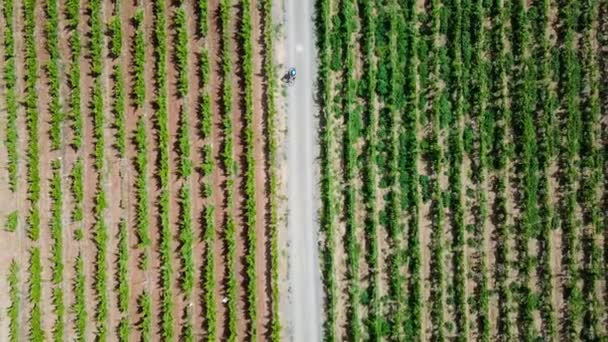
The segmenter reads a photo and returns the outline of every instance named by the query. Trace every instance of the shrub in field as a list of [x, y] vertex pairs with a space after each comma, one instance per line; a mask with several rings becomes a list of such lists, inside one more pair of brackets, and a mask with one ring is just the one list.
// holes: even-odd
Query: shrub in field
[[5, 224], [5, 230], [12, 232], [16, 231], [18, 224], [18, 211], [14, 211], [10, 213], [7, 216]]

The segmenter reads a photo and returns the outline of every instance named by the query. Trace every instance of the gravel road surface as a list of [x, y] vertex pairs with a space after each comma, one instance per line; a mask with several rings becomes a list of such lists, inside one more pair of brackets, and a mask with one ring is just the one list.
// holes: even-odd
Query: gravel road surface
[[286, 46], [287, 67], [294, 66], [297, 70], [297, 78], [294, 85], [288, 88], [287, 97], [287, 119], [288, 131], [287, 138], [288, 188], [288, 232], [289, 280], [290, 292], [287, 312], [289, 325], [285, 335], [292, 341], [312, 342], [321, 341], [322, 301], [318, 248], [317, 244], [318, 238], [317, 212], [318, 208], [318, 188], [316, 158], [318, 154], [316, 134], [317, 108], [313, 101], [314, 83], [316, 76], [316, 58], [313, 31], [313, 12], [314, 0], [285, 0], [286, 20]]

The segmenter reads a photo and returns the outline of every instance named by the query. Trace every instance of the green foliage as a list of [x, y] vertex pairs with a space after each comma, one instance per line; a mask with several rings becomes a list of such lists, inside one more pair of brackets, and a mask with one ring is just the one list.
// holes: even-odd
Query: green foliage
[[28, 142], [26, 150], [27, 160], [26, 172], [27, 180], [27, 194], [30, 205], [30, 211], [26, 221], [28, 225], [28, 237], [32, 240], [37, 241], [40, 233], [40, 214], [39, 210], [40, 188], [39, 159], [38, 131], [39, 125], [39, 116], [37, 102], [38, 97], [37, 86], [37, 73], [38, 65], [36, 53], [35, 26], [36, 26], [35, 7], [35, 0], [26, 0], [24, 4], [25, 30], [24, 28], [25, 51], [25, 116]]
[[18, 224], [18, 212], [16, 211], [12, 211], [12, 212], [8, 214], [6, 220], [5, 225], [5, 229], [10, 232], [15, 232], [17, 228]]
[[204, 37], [207, 36], [208, 26], [207, 11], [208, 13], [208, 0], [197, 0], [196, 5], [197, 3], [198, 19], [198, 26], [199, 34]]
[[69, 69], [69, 75], [68, 82], [70, 89], [69, 101], [70, 109], [69, 117], [72, 122], [71, 126], [73, 133], [71, 145], [74, 149], [78, 150], [82, 143], [82, 129], [83, 121], [81, 112], [80, 61], [81, 48], [80, 33], [78, 29], [80, 20], [80, 1], [76, 0], [68, 0], [66, 3], [66, 15], [70, 28], [69, 42], [71, 53], [71, 63]]
[[214, 251], [215, 237], [215, 213], [213, 205], [208, 205], [204, 210], [204, 238], [205, 250], [203, 274], [204, 280], [203, 289], [205, 301], [204, 302], [204, 313], [207, 336], [210, 341], [216, 339], [216, 314], [215, 291], [215, 255]]
[[194, 286], [194, 271], [193, 251], [194, 235], [192, 227], [192, 219], [191, 196], [189, 187], [185, 184], [181, 188], [179, 193], [180, 213], [180, 218], [178, 223], [179, 229], [180, 255], [182, 270], [181, 286], [187, 297], [191, 297]]
[[19, 267], [16, 261], [13, 258], [10, 265], [8, 279], [10, 305], [7, 310], [7, 314], [9, 321], [9, 329], [8, 336], [10, 342], [15, 342], [19, 341], [20, 317], [19, 319], [20, 311], [20, 294], [19, 271]]
[[58, 22], [58, 11], [57, 7], [58, 3], [56, 0], [46, 0], [46, 4], [45, 8], [46, 14], [45, 36], [46, 40], [46, 49], [49, 55], [49, 60], [46, 66], [47, 76], [49, 80], [49, 96], [50, 94], [49, 110], [51, 117], [51, 126], [50, 131], [51, 145], [51, 149], [55, 150], [61, 148], [62, 134], [62, 128], [64, 116], [59, 99], [59, 63], [60, 57], [59, 53]]
[[63, 207], [62, 194], [62, 187], [61, 164], [60, 160], [53, 160], [51, 166], [53, 171], [51, 182], [51, 191], [50, 195], [51, 199], [51, 236], [53, 243], [51, 247], [52, 273], [52, 282], [54, 286], [52, 290], [52, 301], [54, 308], [56, 319], [53, 325], [53, 338], [60, 341], [63, 337], [65, 329], [64, 322], [64, 312], [65, 308], [63, 298], [63, 273], [64, 267], [63, 263], [62, 212]]
[[76, 340], [80, 342], [86, 341], [86, 328], [88, 316], [87, 316], [85, 292], [85, 277], [83, 260], [80, 252], [75, 261], [75, 276], [73, 288], [74, 298], [74, 302], [72, 305], [71, 310], [75, 317], [74, 322], [75, 324]]
[[30, 251], [29, 265], [28, 274], [29, 272], [28, 287], [28, 297], [30, 304], [29, 318], [28, 319], [29, 341], [37, 342], [41, 342], [45, 340], [45, 334], [42, 325], [42, 309], [41, 305], [42, 297], [42, 269], [40, 253], [40, 249], [37, 247], [33, 247]]
[[245, 135], [245, 148], [246, 160], [244, 164], [245, 184], [245, 215], [247, 234], [246, 269], [247, 279], [247, 311], [250, 322], [249, 338], [257, 340], [257, 281], [256, 258], [257, 243], [256, 228], [256, 203], [254, 141], [253, 118], [253, 57], [252, 34], [251, 11], [251, 4], [249, 0], [242, 0], [242, 18], [240, 30], [243, 51], [242, 60], [242, 70], [244, 77], [244, 92], [245, 96], [244, 105]]
[[273, 56], [269, 51], [274, 51], [273, 42], [272, 0], [262, 0], [262, 11], [264, 19], [264, 44], [266, 53], [263, 64], [263, 69], [267, 84], [266, 94], [267, 114], [267, 120], [266, 124], [267, 132], [268, 160], [270, 160], [269, 177], [270, 186], [269, 187], [270, 218], [268, 223], [270, 234], [270, 252], [271, 274], [272, 313], [271, 320], [271, 341], [276, 342], [281, 340], [280, 333], [281, 330], [279, 317], [278, 265], [278, 248], [277, 244], [278, 224], [278, 214], [277, 203], [278, 193], [277, 189], [278, 185], [278, 177], [276, 173], [276, 130], [275, 126], [276, 110], [275, 102], [276, 84]]
[[128, 315], [129, 293], [128, 263], [129, 252], [127, 242], [127, 229], [125, 220], [122, 218], [118, 225], [119, 231], [117, 274], [116, 280], [118, 285], [118, 307], [120, 312], [124, 315]]
[[227, 184], [226, 199], [228, 216], [226, 220], [225, 232], [227, 256], [226, 267], [226, 273], [228, 274], [226, 299], [227, 303], [228, 320], [227, 325], [228, 329], [227, 336], [228, 341], [235, 341], [237, 332], [237, 310], [236, 306], [237, 296], [236, 292], [237, 284], [235, 273], [236, 267], [236, 227], [234, 215], [234, 185], [235, 163], [233, 153], [233, 142], [232, 103], [232, 85], [231, 87], [232, 67], [230, 41], [230, 13], [231, 5], [229, 0], [222, 0], [219, 5], [219, 18], [221, 25], [221, 68], [222, 86], [221, 103], [223, 120], [222, 125], [224, 137], [223, 149], [220, 153], [227, 178]]
[[172, 340], [174, 335], [173, 327], [172, 260], [171, 254], [172, 248], [170, 243], [172, 238], [169, 226], [169, 144], [167, 101], [166, 61], [167, 53], [167, 35], [166, 31], [165, 2], [160, 0], [155, 0], [153, 4], [154, 20], [154, 49], [156, 57], [155, 75], [157, 95], [156, 102], [158, 107], [156, 113], [156, 123], [158, 143], [158, 175], [160, 186], [160, 192], [157, 203], [160, 223], [160, 239], [159, 243], [160, 255], [160, 262], [164, 265], [160, 275], [161, 289], [160, 298], [161, 302], [160, 333], [163, 340]]
[[17, 191], [18, 171], [18, 158], [19, 160], [18, 147], [17, 112], [16, 73], [14, 27], [13, 23], [14, 13], [14, 5], [13, 0], [4, 0], [2, 6], [2, 12], [4, 20], [4, 32], [3, 43], [4, 59], [3, 78], [5, 86], [6, 122], [5, 132], [6, 134], [5, 141], [7, 152], [7, 165], [9, 189], [13, 192]]
[[151, 297], [147, 292], [143, 292], [138, 299], [139, 310], [141, 314], [141, 319], [139, 324], [139, 328], [141, 332], [141, 342], [150, 342], [152, 337], [152, 324], [151, 320], [152, 318]]
[[121, 55], [122, 47], [122, 31], [121, 18], [115, 14], [110, 20], [108, 27], [110, 35], [110, 44], [109, 49], [110, 53], [113, 58], [117, 58]]
[[118, 236], [118, 256], [116, 280], [118, 287], [118, 296], [117, 298], [118, 308], [122, 316], [119, 323], [118, 329], [119, 341], [129, 341], [130, 332], [129, 315], [129, 297], [130, 293], [129, 289], [128, 266], [128, 247], [127, 243], [128, 235], [126, 221], [121, 219], [118, 226], [119, 231]]
[[186, 106], [181, 106], [179, 125], [177, 134], [178, 136], [177, 148], [178, 154], [178, 170], [177, 172], [180, 177], [186, 179], [191, 175], [192, 171], [192, 162], [190, 158], [190, 144], [189, 127], [190, 125], [187, 111]]
[[[320, 127], [320, 180], [321, 186], [320, 191], [321, 203], [320, 218], [320, 230], [325, 238], [325, 243], [321, 245], [321, 267], [326, 295], [326, 304], [324, 308], [326, 315], [324, 326], [324, 339], [330, 341], [335, 339], [337, 314], [336, 307], [337, 302], [336, 281], [334, 274], [335, 222], [336, 215], [334, 206], [335, 200], [334, 196], [335, 192], [334, 177], [333, 171], [329, 161], [334, 159], [333, 152], [334, 146], [333, 127], [331, 107], [331, 98], [332, 84], [330, 74], [332, 51], [330, 44], [331, 28], [331, 5], [329, 0], [319, 0], [317, 4], [316, 26], [317, 48], [319, 57], [317, 86], [318, 90], [318, 101], [321, 109], [320, 114], [321, 122], [325, 124]], [[270, 43], [272, 39], [266, 38], [266, 44]], [[276, 151], [276, 143], [271, 148]], [[266, 10], [267, 15], [271, 14]]]
[[135, 168], [137, 175], [135, 183], [137, 203], [136, 206], [136, 230], [138, 238], [138, 244], [142, 247], [146, 247], [150, 245], [149, 228], [149, 213], [148, 190], [148, 176], [147, 172], [148, 166], [148, 155], [147, 157], [148, 148], [146, 126], [143, 116], [139, 118], [137, 125], [135, 135], [135, 145], [137, 153], [135, 164]]
[[134, 76], [132, 94], [135, 107], [140, 108], [144, 105], [146, 88], [144, 75], [145, 67], [145, 40], [144, 25], [143, 21], [144, 17], [144, 13], [142, 9], [138, 9], [134, 15], [133, 20], [135, 24], [135, 35], [133, 41], [133, 78]]
[[174, 24], [176, 29], [175, 52], [176, 65], [178, 76], [177, 86], [178, 94], [182, 97], [186, 97], [188, 90], [188, 83], [189, 79], [188, 74], [188, 37], [186, 17], [186, 10], [182, 7], [178, 7], [175, 12]]
[[82, 159], [78, 158], [74, 163], [70, 174], [71, 184], [71, 190], [74, 201], [74, 206], [71, 217], [73, 221], [81, 221], [83, 217], [83, 202], [84, 194], [83, 190], [84, 184], [84, 177], [83, 175], [84, 167]]
[[113, 73], [114, 83], [113, 96], [114, 100], [113, 104], [114, 122], [114, 127], [116, 131], [115, 136], [115, 143], [114, 145], [120, 157], [124, 158], [125, 154], [126, 144], [125, 112], [125, 88], [122, 70], [119, 63], [114, 66], [114, 75]]

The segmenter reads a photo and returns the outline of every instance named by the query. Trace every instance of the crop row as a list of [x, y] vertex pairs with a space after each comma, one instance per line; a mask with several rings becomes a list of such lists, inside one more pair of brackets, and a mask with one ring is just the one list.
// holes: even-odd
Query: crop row
[[148, 265], [148, 256], [147, 247], [151, 242], [149, 235], [149, 214], [148, 191], [148, 176], [147, 172], [148, 166], [148, 143], [145, 119], [141, 117], [137, 122], [134, 140], [137, 153], [135, 160], [135, 169], [137, 174], [135, 182], [136, 194], [136, 233], [138, 240], [138, 245], [145, 248], [140, 265], [143, 270], [146, 270]]
[[84, 167], [82, 159], [78, 158], [72, 165], [72, 169], [70, 175], [71, 183], [70, 187], [74, 201], [74, 207], [71, 214], [72, 221], [81, 221], [83, 218], [83, 208], [84, 188], [83, 190], [84, 177], [83, 173], [84, 171]]
[[118, 251], [118, 260], [116, 281], [118, 285], [118, 292], [117, 303], [121, 316], [118, 328], [119, 341], [128, 341], [130, 332], [129, 315], [129, 294], [130, 296], [129, 286], [128, 263], [129, 253], [127, 225], [125, 220], [122, 218], [118, 225], [119, 232]]
[[402, 121], [402, 125], [405, 136], [401, 136], [400, 154], [403, 159], [401, 168], [402, 192], [402, 206], [407, 209], [409, 216], [408, 224], [409, 228], [408, 239], [405, 255], [410, 276], [407, 286], [408, 292], [408, 305], [405, 332], [405, 336], [414, 340], [422, 339], [422, 309], [421, 258], [420, 225], [420, 199], [418, 167], [419, 149], [419, 144], [417, 136], [420, 111], [420, 90], [421, 86], [418, 77], [421, 67], [416, 63], [421, 64], [418, 60], [427, 57], [419, 51], [420, 38], [417, 24], [418, 20], [414, 1], [404, 4], [403, 12], [405, 17], [403, 22], [410, 28], [404, 31], [406, 44], [410, 47], [404, 55], [406, 59], [405, 63], [408, 67], [405, 71], [405, 89], [410, 94], [406, 98], [405, 109]]
[[230, 1], [226, 0], [221, 0], [219, 8], [221, 27], [221, 61], [222, 91], [221, 100], [223, 112], [223, 119], [222, 126], [224, 135], [223, 148], [221, 155], [227, 178], [226, 185], [226, 191], [227, 215], [225, 224], [226, 256], [226, 273], [228, 277], [226, 290], [228, 319], [228, 341], [236, 341], [237, 325], [237, 310], [236, 303], [237, 299], [236, 292], [237, 285], [236, 276], [236, 226], [234, 214], [234, 186], [235, 182], [234, 177], [236, 165], [234, 160], [233, 151], [232, 95], [231, 79], [232, 75], [232, 67], [230, 43], [231, 38], [229, 29], [230, 19]]
[[338, 15], [341, 21], [342, 43], [342, 50], [344, 54], [343, 75], [343, 87], [336, 101], [340, 106], [344, 120], [347, 124], [344, 134], [343, 152], [345, 169], [344, 174], [345, 187], [344, 192], [344, 211], [346, 224], [345, 231], [345, 248], [347, 256], [347, 275], [349, 283], [348, 293], [350, 305], [347, 310], [348, 319], [348, 337], [352, 340], [360, 340], [362, 335], [360, 312], [357, 298], [360, 298], [359, 271], [359, 249], [357, 241], [357, 234], [358, 224], [356, 218], [357, 189], [354, 182], [354, 178], [357, 172], [355, 143], [357, 139], [358, 121], [355, 117], [359, 115], [355, 109], [356, 97], [356, 85], [354, 77], [354, 32], [356, 23], [355, 18], [356, 14], [354, 4], [346, 1], [340, 4]]
[[155, 74], [157, 96], [156, 101], [157, 106], [156, 117], [156, 122], [158, 145], [158, 174], [160, 192], [158, 200], [158, 206], [160, 229], [160, 261], [162, 265], [160, 280], [161, 284], [161, 337], [165, 340], [173, 340], [173, 310], [172, 279], [171, 236], [169, 225], [169, 144], [167, 102], [167, 90], [166, 71], [167, 47], [166, 42], [167, 38], [165, 10], [165, 2], [161, 0], [156, 0], [153, 7], [154, 17], [154, 49], [156, 57]]
[[431, 181], [431, 207], [430, 212], [432, 223], [432, 227], [430, 247], [431, 251], [431, 292], [430, 315], [433, 326], [432, 337], [436, 339], [441, 340], [445, 338], [444, 326], [445, 322], [444, 317], [445, 295], [444, 290], [445, 284], [444, 267], [443, 269], [444, 249], [443, 242], [445, 217], [443, 196], [438, 177], [444, 172], [443, 160], [444, 156], [441, 144], [441, 121], [447, 109], [443, 104], [447, 101], [446, 91], [439, 88], [440, 78], [446, 76], [442, 73], [441, 66], [447, 63], [445, 47], [440, 46], [438, 42], [441, 26], [445, 24], [440, 15], [439, 1], [433, 0], [430, 7], [431, 15], [430, 22], [433, 59], [431, 72], [434, 76], [428, 86], [437, 92], [433, 101], [430, 116], [430, 132], [428, 137], [429, 145], [426, 152], [431, 171], [434, 176]]
[[175, 12], [174, 25], [176, 30], [175, 49], [176, 66], [178, 75], [177, 78], [177, 89], [179, 96], [183, 97], [187, 95], [189, 78], [188, 77], [188, 36], [186, 18], [186, 9], [182, 6], [177, 8]]
[[276, 151], [277, 147], [275, 121], [277, 116], [275, 104], [276, 83], [273, 54], [274, 49], [273, 44], [274, 34], [272, 16], [272, 0], [262, 0], [262, 14], [264, 18], [264, 43], [266, 54], [264, 57], [263, 68], [266, 79], [266, 93], [267, 121], [266, 125], [267, 133], [267, 145], [269, 165], [269, 205], [270, 214], [268, 225], [270, 231], [271, 285], [272, 300], [271, 339], [274, 342], [279, 341], [281, 331], [280, 322], [278, 314], [279, 310], [278, 269], [278, 248], [277, 244], [278, 224], [278, 210], [277, 206], [278, 188], [278, 178], [276, 172], [277, 168], [276, 163]]
[[333, 158], [333, 151], [334, 147], [332, 112], [330, 111], [332, 86], [331, 77], [331, 64], [332, 50], [330, 46], [331, 24], [332, 13], [329, 0], [322, 0], [317, 2], [316, 28], [317, 48], [319, 55], [319, 78], [317, 82], [318, 99], [321, 110], [320, 115], [320, 124], [321, 190], [320, 231], [324, 234], [325, 242], [321, 247], [322, 257], [321, 267], [323, 276], [323, 282], [325, 287], [326, 303], [324, 309], [326, 316], [323, 326], [325, 340], [335, 340], [335, 335], [337, 315], [337, 282], [334, 274], [335, 224], [336, 215], [334, 207], [335, 200], [334, 198], [335, 188], [333, 172], [330, 162]]
[[554, 151], [552, 118], [555, 114], [557, 100], [555, 92], [550, 86], [553, 81], [552, 72], [553, 64], [551, 59], [552, 51], [550, 46], [549, 27], [550, 23], [549, 18], [550, 4], [549, 0], [544, 0], [537, 3], [535, 9], [537, 14], [536, 37], [536, 50], [534, 56], [541, 61], [537, 74], [540, 86], [538, 94], [538, 101], [542, 103], [539, 107], [539, 114], [535, 123], [537, 128], [536, 140], [537, 144], [537, 155], [539, 172], [538, 187], [538, 214], [540, 218], [538, 240], [541, 247], [540, 252], [538, 271], [539, 277], [539, 303], [540, 315], [543, 321], [542, 330], [542, 336], [546, 339], [554, 339], [556, 331], [556, 317], [552, 301], [553, 286], [552, 281], [551, 259], [552, 249], [550, 234], [553, 226], [553, 219], [555, 215], [551, 202], [550, 183], [550, 168]]
[[[216, 315], [215, 290], [215, 251], [214, 247], [216, 238], [215, 233], [216, 228], [215, 221], [215, 207], [210, 200], [203, 210], [203, 239], [205, 248], [203, 264], [203, 291], [205, 300], [203, 311], [207, 336], [210, 341], [216, 339]], [[200, 97], [200, 131], [202, 138], [206, 141], [201, 151], [202, 157], [201, 173], [203, 178], [202, 189], [203, 196], [208, 200], [213, 199], [213, 188], [211, 179], [215, 166], [213, 154], [213, 145], [210, 141], [213, 136], [213, 127], [209, 86], [210, 75], [208, 51], [204, 47], [201, 51], [201, 55], [199, 63], [201, 81], [202, 87]]]
[[[24, 32], [25, 48], [25, 113], [28, 142], [26, 150], [27, 158], [26, 174], [27, 178], [27, 193], [30, 204], [29, 214], [27, 218], [28, 230], [28, 237], [34, 241], [38, 241], [40, 233], [40, 214], [39, 210], [40, 188], [39, 161], [38, 131], [39, 117], [37, 105], [38, 94], [36, 90], [37, 86], [37, 73], [38, 63], [36, 53], [35, 28], [36, 24], [34, 0], [26, 0], [23, 5], [25, 24]], [[45, 339], [42, 326], [41, 299], [41, 293], [42, 281], [41, 276], [42, 270], [40, 254], [40, 249], [35, 245], [29, 250], [28, 287], [28, 298], [30, 306], [28, 321], [29, 339], [34, 342], [39, 342]]]
[[80, 252], [76, 258], [74, 267], [75, 277], [72, 290], [74, 295], [74, 301], [70, 309], [70, 310], [74, 315], [75, 335], [76, 341], [81, 342], [86, 341], [86, 328], [88, 316], [87, 314], [85, 292], [85, 277], [83, 260]]
[[13, 0], [4, 0], [2, 6], [2, 11], [4, 19], [4, 38], [3, 36], [4, 59], [3, 78], [6, 91], [5, 93], [6, 115], [5, 141], [7, 152], [7, 165], [9, 185], [10, 190], [15, 192], [17, 188], [18, 172], [18, 135], [16, 122], [17, 118], [16, 72], [15, 53], [14, 25], [13, 23], [14, 5]]
[[[114, 65], [112, 77], [114, 82], [113, 89], [113, 108], [114, 120], [113, 127], [116, 131], [114, 136], [115, 140], [114, 146], [118, 153], [119, 157], [124, 158], [125, 154], [126, 144], [125, 114], [126, 98], [124, 76], [120, 62]], [[115, 12], [110, 22], [109, 27], [111, 36], [110, 43], [110, 53], [114, 59], [119, 59], [122, 52], [122, 28], [120, 16], [120, 3], [115, 3]]]
[[53, 325], [53, 339], [60, 340], [63, 338], [65, 329], [64, 322], [64, 312], [65, 308], [63, 296], [63, 273], [64, 267], [63, 263], [62, 214], [63, 209], [62, 190], [61, 161], [55, 159], [51, 164], [53, 174], [51, 182], [51, 225], [50, 230], [53, 243], [51, 249], [52, 259], [52, 281], [53, 285], [52, 294], [52, 303], [55, 311], [56, 319]]
[[513, 23], [515, 27], [513, 38], [513, 51], [517, 69], [514, 93], [513, 110], [513, 130], [516, 137], [516, 149], [520, 165], [517, 167], [520, 174], [520, 179], [522, 215], [518, 223], [519, 229], [517, 244], [519, 263], [517, 298], [519, 305], [518, 316], [520, 336], [528, 340], [534, 338], [537, 334], [533, 322], [533, 316], [536, 309], [534, 290], [531, 285], [531, 273], [533, 269], [532, 259], [529, 254], [528, 248], [535, 229], [535, 224], [539, 221], [537, 204], [538, 198], [538, 161], [536, 157], [536, 140], [533, 116], [536, 105], [536, 100], [534, 89], [536, 70], [531, 58], [531, 44], [529, 16], [523, 2], [519, 1], [514, 4]]
[[[193, 250], [194, 237], [192, 223], [191, 193], [188, 184], [192, 170], [192, 162], [190, 158], [190, 142], [188, 112], [185, 105], [181, 106], [177, 137], [178, 164], [177, 173], [184, 181], [179, 191], [179, 198], [180, 214], [178, 223], [179, 235], [179, 252], [181, 263], [181, 274], [180, 285], [187, 298], [191, 298], [194, 285], [194, 273]], [[186, 13], [184, 7], [180, 7], [175, 10], [174, 24], [176, 28], [175, 50], [176, 66], [178, 74], [177, 89], [179, 97], [186, 97], [188, 90], [188, 35], [186, 23]], [[193, 326], [190, 311], [188, 311], [186, 324], [182, 327], [181, 340], [188, 341], [193, 341]]]
[[102, 9], [100, 0], [92, 0], [87, 4], [91, 15], [89, 19], [91, 30], [89, 49], [91, 69], [94, 79], [91, 108], [93, 121], [93, 137], [94, 141], [93, 164], [97, 174], [96, 193], [93, 200], [94, 230], [93, 238], [96, 246], [95, 267], [93, 284], [97, 301], [95, 310], [96, 340], [105, 341], [109, 333], [108, 324], [108, 314], [109, 310], [108, 303], [107, 272], [107, 241], [108, 237], [106, 224], [104, 219], [107, 203], [104, 187], [104, 172], [105, 168], [104, 157], [105, 144], [104, 135], [105, 121], [103, 104], [102, 81], [101, 77], [103, 64], [102, 55], [103, 33], [104, 29], [101, 19], [101, 13]]
[[34, 14], [35, 0], [28, 0], [24, 2], [25, 22], [25, 60], [26, 68], [25, 72], [26, 90], [25, 98], [26, 116], [26, 123], [28, 139], [27, 154], [27, 189], [28, 199], [30, 203], [30, 210], [27, 220], [29, 230], [28, 235], [31, 240], [37, 241], [40, 233], [40, 214], [39, 210], [40, 188], [39, 161], [38, 130], [39, 120], [37, 101], [38, 95], [36, 90], [37, 80], [37, 71], [38, 65], [36, 53], [36, 44], [34, 34], [36, 20]]
[[[185, 293], [187, 298], [191, 298], [194, 285], [194, 271], [193, 250], [194, 238], [190, 188], [188, 184], [192, 170], [192, 162], [190, 158], [190, 145], [188, 113], [185, 106], [182, 106], [178, 130], [178, 151], [179, 165], [177, 171], [178, 175], [184, 180], [179, 192], [179, 198], [180, 214], [178, 223], [179, 237], [179, 247], [181, 263], [181, 289]], [[186, 339], [187, 336], [191, 336], [192, 326], [192, 322], [189, 318], [182, 334], [182, 338]]]
[[465, 96], [465, 78], [468, 70], [464, 62], [464, 55], [468, 46], [463, 44], [464, 37], [463, 22], [463, 1], [454, 1], [449, 5], [450, 17], [450, 25], [448, 36], [448, 48], [451, 54], [450, 59], [451, 73], [447, 81], [453, 104], [449, 125], [450, 129], [447, 137], [448, 152], [448, 158], [449, 206], [451, 214], [452, 236], [452, 263], [453, 267], [452, 292], [457, 341], [466, 341], [468, 334], [468, 323], [465, 285], [466, 280], [465, 251], [465, 233], [464, 210], [462, 190], [463, 183], [462, 166], [465, 151], [463, 145], [463, 124], [466, 107]]
[[141, 313], [141, 318], [139, 322], [139, 328], [141, 335], [141, 342], [148, 342], [152, 341], [152, 315], [151, 298], [149, 292], [143, 292], [138, 298], [138, 308]]
[[576, 28], [578, 24], [577, 14], [580, 9], [577, 1], [566, 1], [560, 8], [560, 17], [563, 22], [562, 36], [563, 42], [560, 51], [560, 62], [563, 67], [559, 81], [562, 97], [561, 105], [565, 112], [564, 120], [565, 135], [561, 142], [560, 157], [564, 161], [563, 189], [562, 216], [561, 227], [563, 234], [563, 261], [565, 301], [566, 303], [564, 328], [565, 336], [568, 340], [577, 338], [581, 323], [584, 301], [579, 285], [580, 281], [580, 275], [578, 253], [580, 249], [579, 225], [577, 215], [577, 180], [579, 176], [579, 169], [577, 165], [578, 156], [580, 149], [580, 139], [581, 115], [579, 99], [581, 76], [577, 47]]
[[490, 341], [489, 297], [490, 299], [487, 259], [487, 252], [485, 248], [485, 232], [488, 226], [488, 214], [489, 206], [486, 188], [488, 184], [488, 154], [491, 148], [490, 142], [492, 125], [488, 109], [489, 94], [488, 65], [486, 54], [488, 49], [487, 32], [482, 23], [486, 20], [488, 12], [484, 6], [483, 0], [476, 0], [472, 11], [471, 26], [476, 28], [472, 33], [473, 48], [475, 52], [472, 57], [471, 70], [471, 90], [470, 94], [473, 124], [477, 132], [474, 138], [476, 146], [472, 166], [476, 191], [474, 198], [478, 202], [474, 208], [473, 237], [476, 261], [473, 268], [475, 272], [474, 276], [475, 290], [471, 298], [471, 304], [476, 316], [476, 331], [482, 341]]
[[507, 197], [508, 167], [511, 151], [508, 140], [508, 126], [511, 121], [511, 110], [509, 106], [508, 85], [508, 73], [510, 69], [510, 57], [505, 43], [507, 35], [507, 23], [509, 15], [506, 4], [502, 1], [497, 1], [493, 9], [494, 19], [494, 24], [491, 47], [493, 48], [494, 60], [492, 78], [495, 79], [493, 93], [498, 94], [493, 109], [495, 121], [492, 156], [496, 173], [496, 178], [493, 185], [496, 195], [494, 206], [497, 245], [496, 250], [496, 267], [495, 276], [497, 285], [498, 301], [498, 332], [506, 338], [512, 338], [513, 332], [511, 317], [512, 295], [508, 277], [510, 267], [508, 243], [510, 238], [509, 229], [509, 213], [507, 205]]
[[196, 4], [197, 4], [196, 8], [198, 16], [198, 28], [200, 36], [204, 37], [207, 36], [208, 26], [207, 12], [208, 10], [208, 1], [206, 0], [197, 0]]
[[602, 253], [599, 238], [602, 233], [601, 202], [598, 195], [598, 188], [602, 180], [601, 154], [599, 143], [601, 138], [600, 123], [601, 114], [600, 101], [600, 80], [598, 60], [596, 56], [594, 25], [597, 19], [599, 11], [597, 1], [585, 1], [582, 6], [581, 20], [582, 26], [582, 61], [583, 77], [581, 87], [583, 100], [581, 104], [582, 112], [582, 131], [580, 155], [581, 159], [581, 180], [579, 184], [579, 200], [581, 204], [584, 226], [582, 240], [582, 249], [584, 253], [584, 260], [588, 260], [583, 267], [583, 296], [585, 302], [581, 335], [584, 340], [596, 340], [602, 338], [601, 302], [598, 298], [597, 283], [602, 274], [601, 257]]
[[47, 0], [45, 8], [46, 12], [45, 34], [46, 42], [46, 48], [49, 55], [49, 60], [46, 66], [46, 70], [49, 82], [49, 91], [50, 101], [49, 105], [50, 119], [51, 126], [50, 131], [51, 149], [55, 150], [61, 148], [62, 134], [62, 126], [64, 118], [63, 111], [59, 99], [59, 63], [60, 59], [58, 43], [59, 43], [58, 32], [58, 2], [55, 0]]
[[28, 284], [28, 297], [30, 308], [28, 322], [29, 336], [29, 340], [35, 342], [41, 342], [45, 340], [45, 334], [42, 325], [42, 309], [41, 305], [42, 297], [42, 269], [40, 251], [39, 247], [34, 247], [30, 250], [29, 267], [28, 271], [29, 275]]
[[132, 92], [131, 94], [134, 100], [134, 106], [139, 109], [144, 105], [146, 88], [144, 76], [145, 64], [145, 44], [144, 21], [144, 13], [142, 9], [138, 9], [135, 13], [133, 19], [135, 26], [135, 34], [133, 40], [133, 76], [134, 76]]
[[80, 79], [81, 75], [80, 68], [81, 41], [79, 28], [80, 20], [80, 1], [76, 0], [68, 0], [66, 3], [66, 15], [70, 30], [69, 41], [71, 56], [71, 63], [69, 69], [69, 76], [68, 81], [70, 89], [69, 102], [69, 117], [72, 122], [71, 126], [73, 134], [71, 143], [72, 147], [78, 150], [82, 144], [82, 128], [83, 122], [81, 111], [81, 93]]
[[245, 146], [246, 160], [244, 164], [245, 186], [245, 211], [247, 235], [247, 250], [246, 263], [247, 285], [247, 309], [250, 321], [249, 339], [257, 340], [257, 286], [256, 253], [257, 247], [256, 224], [256, 204], [254, 142], [253, 117], [253, 57], [252, 34], [251, 11], [251, 2], [248, 0], [241, 0], [242, 12], [242, 18], [240, 32], [243, 52], [242, 59], [242, 71], [244, 79], [244, 86], [243, 90], [245, 98], [244, 103]]
[[[364, 164], [363, 173], [363, 199], [366, 209], [365, 232], [368, 245], [366, 259], [369, 269], [369, 283], [367, 289], [367, 295], [369, 299], [368, 315], [366, 326], [370, 340], [378, 340], [382, 334], [382, 313], [380, 307], [380, 283], [378, 265], [379, 257], [378, 236], [379, 226], [376, 201], [378, 197], [378, 177], [375, 163], [369, 162]], [[365, 91], [364, 127], [366, 127], [363, 133], [367, 142], [361, 156], [367, 160], [376, 160], [378, 152], [378, 142], [377, 129], [378, 121], [376, 107], [377, 66], [375, 62], [375, 55], [376, 41], [375, 37], [376, 21], [373, 2], [365, 0], [362, 12], [363, 16], [361, 25], [363, 60], [364, 58], [364, 72], [362, 76], [361, 86]]]
[[9, 326], [8, 337], [10, 342], [15, 342], [19, 341], [20, 318], [19, 319], [20, 311], [20, 294], [19, 271], [19, 267], [16, 261], [13, 258], [10, 265], [8, 278], [7, 280], [9, 288], [9, 295], [10, 305], [7, 310], [7, 314], [9, 321]]

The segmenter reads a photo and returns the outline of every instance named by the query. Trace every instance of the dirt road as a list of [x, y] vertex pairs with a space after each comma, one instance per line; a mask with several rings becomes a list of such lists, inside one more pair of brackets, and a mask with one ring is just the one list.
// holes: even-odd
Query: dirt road
[[317, 168], [315, 161], [318, 154], [316, 146], [316, 116], [317, 109], [313, 101], [314, 81], [316, 74], [316, 61], [313, 31], [313, 12], [314, 0], [287, 0], [285, 4], [287, 67], [292, 66], [297, 69], [297, 81], [287, 90], [287, 118], [288, 132], [287, 136], [288, 178], [288, 233], [289, 279], [290, 293], [287, 311], [289, 323], [284, 333], [290, 340], [312, 342], [321, 340], [321, 326], [322, 316], [321, 309], [322, 297], [317, 243], [318, 239], [317, 214], [318, 182], [315, 176]]

